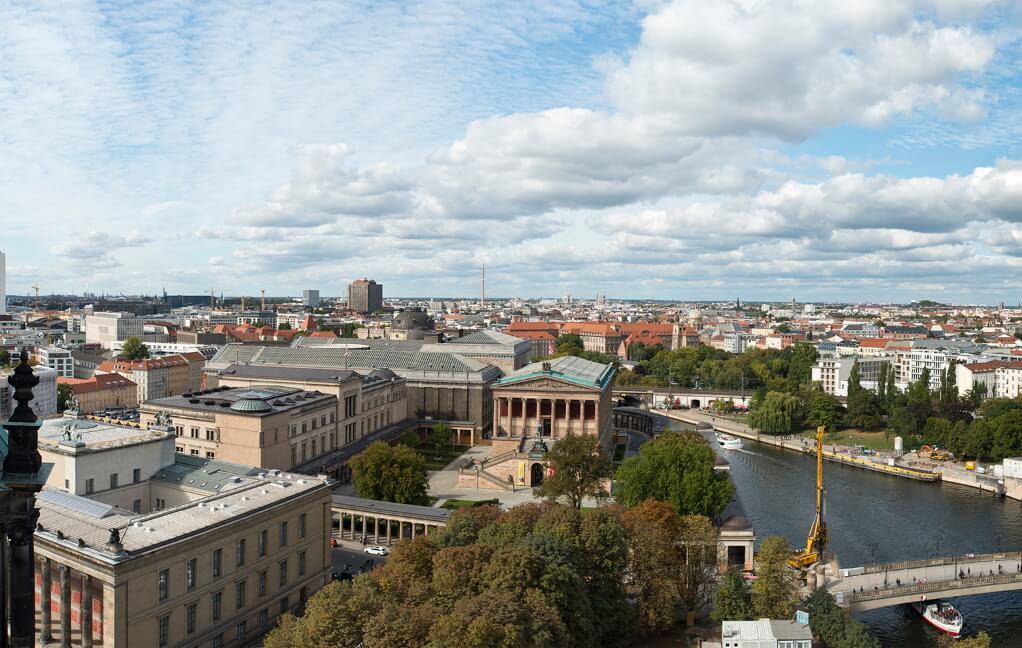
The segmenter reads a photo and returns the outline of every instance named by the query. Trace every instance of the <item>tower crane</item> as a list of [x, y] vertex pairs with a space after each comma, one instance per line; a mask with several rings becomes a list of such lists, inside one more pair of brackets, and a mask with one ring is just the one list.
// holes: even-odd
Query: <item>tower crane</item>
[[825, 518], [825, 491], [823, 479], [823, 443], [825, 430], [825, 426], [818, 426], [816, 437], [817, 471], [816, 490], [816, 516], [810, 528], [807, 538], [805, 548], [797, 551], [788, 561], [789, 566], [798, 569], [805, 569], [823, 559], [824, 552], [828, 539], [828, 535]]
[[35, 304], [34, 308], [38, 313], [39, 307], [39, 291], [40, 289], [37, 283], [31, 286], [35, 292]]

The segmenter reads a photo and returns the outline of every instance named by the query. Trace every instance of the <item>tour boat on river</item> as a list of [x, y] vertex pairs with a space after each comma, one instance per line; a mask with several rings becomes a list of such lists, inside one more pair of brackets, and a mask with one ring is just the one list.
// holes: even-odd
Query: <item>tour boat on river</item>
[[923, 601], [913, 606], [916, 612], [920, 614], [925, 621], [942, 631], [956, 637], [960, 635], [964, 622], [961, 613], [952, 605], [940, 602], [927, 603]]
[[741, 438], [718, 432], [716, 435], [716, 440], [724, 450], [741, 449], [743, 445]]

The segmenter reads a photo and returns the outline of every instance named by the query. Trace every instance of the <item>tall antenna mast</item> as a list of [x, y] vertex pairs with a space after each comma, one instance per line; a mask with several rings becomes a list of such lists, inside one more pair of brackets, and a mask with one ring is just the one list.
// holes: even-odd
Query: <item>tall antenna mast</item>
[[481, 269], [481, 290], [480, 307], [483, 307], [485, 303], [485, 264], [482, 264]]
[[260, 289], [261, 299], [261, 304], [260, 308], [261, 312], [265, 312], [266, 308], [265, 307], [265, 289]]

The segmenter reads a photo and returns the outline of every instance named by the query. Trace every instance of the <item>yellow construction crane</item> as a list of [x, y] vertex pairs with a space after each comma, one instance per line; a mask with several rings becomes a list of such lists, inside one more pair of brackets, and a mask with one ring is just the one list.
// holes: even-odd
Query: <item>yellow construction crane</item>
[[34, 308], [37, 313], [39, 309], [39, 292], [40, 288], [39, 288], [38, 284], [34, 284], [30, 287], [33, 288], [35, 292], [35, 306]]
[[825, 492], [823, 478], [823, 443], [825, 430], [825, 426], [818, 426], [816, 440], [817, 468], [816, 493], [816, 516], [811, 526], [808, 534], [805, 548], [796, 552], [788, 562], [789, 566], [799, 569], [804, 569], [823, 559], [824, 552], [828, 539], [828, 534], [825, 519]]

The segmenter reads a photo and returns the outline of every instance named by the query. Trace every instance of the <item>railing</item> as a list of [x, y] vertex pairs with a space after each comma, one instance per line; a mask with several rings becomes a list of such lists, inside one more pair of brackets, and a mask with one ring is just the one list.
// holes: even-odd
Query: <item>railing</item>
[[1018, 562], [1022, 561], [1022, 552], [1003, 553], [957, 556], [945, 557], [916, 561], [905, 561], [894, 563], [884, 563], [861, 566], [862, 574], [882, 573], [886, 571], [896, 571], [955, 565], [962, 565], [985, 562], [1013, 561]]
[[915, 594], [923, 594], [953, 590], [1011, 583], [1022, 583], [1022, 574], [1014, 573], [969, 577], [962, 579], [935, 581], [924, 583], [918, 582], [910, 585], [906, 584], [899, 587], [860, 591], [848, 590], [831, 590], [832, 595], [842, 594], [842, 603], [849, 604], [879, 600]]

